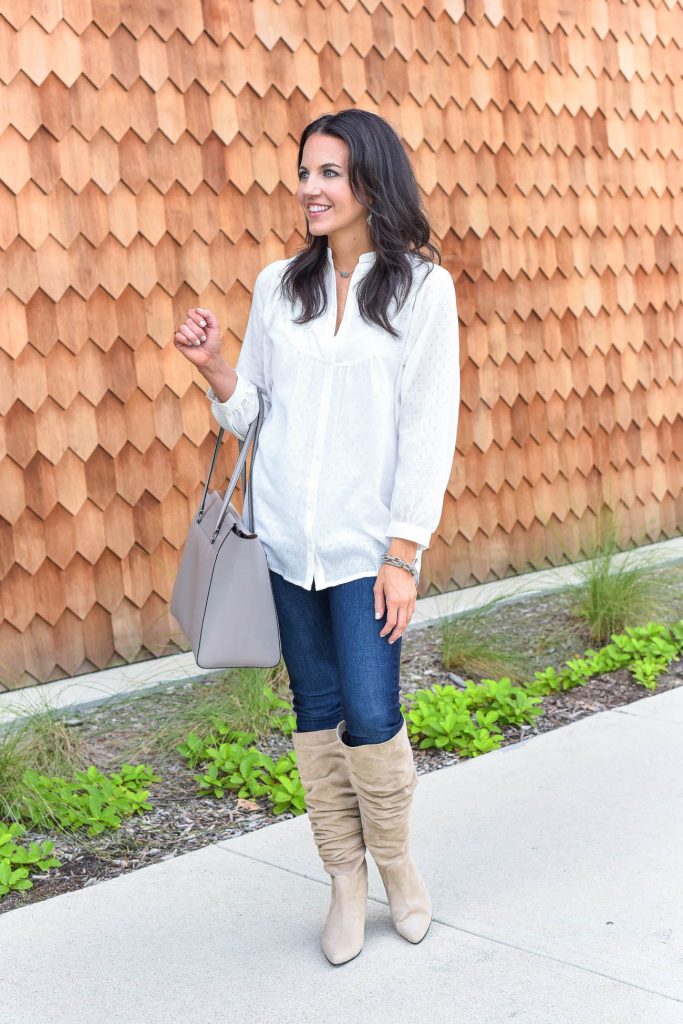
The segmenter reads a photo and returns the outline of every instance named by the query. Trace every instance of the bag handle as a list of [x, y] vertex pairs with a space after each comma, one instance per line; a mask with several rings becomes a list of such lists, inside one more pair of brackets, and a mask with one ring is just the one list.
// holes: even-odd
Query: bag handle
[[[259, 434], [265, 417], [265, 408], [261, 390], [257, 388], [257, 395], [259, 403], [259, 410], [255, 421], [251, 424], [244, 441], [238, 438], [238, 462], [244, 447], [245, 451], [245, 459], [242, 470], [243, 500], [243, 509], [247, 510], [247, 524], [251, 533], [255, 533], [253, 507], [252, 484], [254, 459], [257, 450]], [[251, 461], [249, 472], [247, 472], [246, 453], [253, 440]], [[238, 474], [236, 470], [235, 478], [235, 488]], [[253, 426], [253, 434], [249, 433]], [[231, 496], [234, 487], [230, 491]], [[227, 501], [225, 507], [227, 511]]]
[[[229, 508], [230, 501], [237, 484], [241, 472], [246, 473], [246, 461], [250, 446], [253, 442], [252, 464], [251, 468], [253, 471], [253, 461], [257, 448], [258, 437], [264, 416], [264, 408], [262, 394], [258, 388], [259, 410], [257, 416], [250, 425], [244, 441], [238, 440], [240, 452], [226, 490], [214, 533], [211, 539], [211, 544], [215, 541]], [[250, 532], [254, 534], [253, 502], [250, 471], [245, 490], [243, 504], [248, 510], [249, 517], [247, 521]]]
[[[228, 485], [212, 539], [212, 544], [220, 530], [241, 472], [243, 491], [243, 507], [247, 512], [247, 523], [251, 533], [255, 533], [254, 526], [252, 481], [254, 458], [257, 450], [258, 438], [264, 417], [264, 404], [261, 389], [257, 388], [259, 410], [257, 415], [250, 425], [245, 440], [238, 438], [239, 454]], [[196, 521], [200, 522], [205, 512], [205, 505], [211, 477], [225, 430], [221, 425], [216, 441]], [[247, 457], [252, 441], [253, 445], [251, 467], [247, 468]]]

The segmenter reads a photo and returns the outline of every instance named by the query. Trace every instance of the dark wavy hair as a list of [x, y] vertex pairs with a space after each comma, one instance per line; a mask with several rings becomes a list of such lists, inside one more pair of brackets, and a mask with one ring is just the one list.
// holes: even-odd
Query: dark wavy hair
[[[360, 314], [366, 322], [374, 322], [396, 337], [399, 333], [390, 323], [386, 313], [393, 298], [399, 310], [410, 292], [413, 270], [409, 253], [432, 266], [436, 257], [441, 264], [440, 252], [430, 241], [430, 229], [412, 167], [397, 133], [389, 123], [375, 113], [354, 108], [320, 116], [304, 129], [299, 145], [297, 170], [301, 164], [304, 145], [311, 134], [320, 133], [338, 137], [348, 144], [348, 177], [353, 194], [372, 214], [369, 230], [376, 257], [358, 288], [357, 297]], [[298, 252], [289, 263], [282, 277], [282, 292], [290, 302], [300, 301], [303, 311], [292, 322], [305, 323], [323, 314], [327, 307], [327, 296], [324, 285], [328, 242], [326, 235], [314, 236], [307, 230], [306, 247]]]

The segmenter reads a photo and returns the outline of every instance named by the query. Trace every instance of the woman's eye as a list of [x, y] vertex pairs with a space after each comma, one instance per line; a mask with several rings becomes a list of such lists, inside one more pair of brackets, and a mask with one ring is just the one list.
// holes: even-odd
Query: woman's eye
[[[334, 176], [337, 176], [337, 172], [336, 172], [332, 169], [329, 168], [324, 171], [324, 174], [327, 174], [328, 172]], [[305, 174], [309, 173], [305, 171], [300, 171], [298, 176], [300, 181]]]

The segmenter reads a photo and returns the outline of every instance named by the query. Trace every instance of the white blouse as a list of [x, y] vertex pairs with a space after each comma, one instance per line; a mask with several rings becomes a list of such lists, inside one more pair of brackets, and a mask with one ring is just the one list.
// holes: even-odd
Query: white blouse
[[418, 542], [416, 567], [420, 570], [422, 553], [439, 522], [454, 457], [460, 398], [459, 334], [455, 290], [449, 271], [437, 264], [426, 266], [413, 256], [413, 289], [398, 314], [393, 298], [387, 314], [399, 337], [361, 319], [355, 292], [376, 257], [375, 251], [361, 254], [352, 275], [338, 334], [334, 335], [337, 302], [332, 250], [328, 245], [326, 274], [327, 312], [306, 324], [292, 324], [292, 307], [277, 291], [282, 273], [290, 260], [281, 258], [265, 266], [257, 276], [248, 323], [236, 365], [237, 387], [228, 401], [220, 402], [210, 386], [207, 393], [217, 423], [242, 440], [258, 412], [257, 387], [263, 391], [264, 415], [252, 468], [254, 528], [263, 546], [269, 567], [291, 582], [310, 590], [314, 580], [316, 590], [363, 577], [376, 576], [392, 537]]

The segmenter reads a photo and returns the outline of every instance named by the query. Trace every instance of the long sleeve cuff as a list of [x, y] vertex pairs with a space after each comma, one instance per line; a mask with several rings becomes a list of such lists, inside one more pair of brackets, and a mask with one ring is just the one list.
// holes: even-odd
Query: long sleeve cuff
[[231, 396], [226, 401], [221, 402], [210, 385], [206, 393], [208, 399], [215, 403], [223, 409], [228, 412], [232, 411], [241, 405], [243, 399], [250, 387], [243, 376], [238, 374], [237, 377], [236, 387]]
[[241, 440], [245, 439], [250, 425], [258, 412], [258, 399], [256, 389], [253, 384], [242, 375], [238, 373], [236, 386], [234, 392], [226, 401], [222, 402], [218, 399], [212, 387], [207, 388], [206, 396], [212, 403], [212, 412], [218, 423]]
[[431, 535], [429, 531], [424, 528], [417, 525], [396, 520], [391, 520], [387, 532], [387, 537], [400, 538], [418, 543], [418, 549], [428, 547]]

